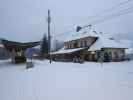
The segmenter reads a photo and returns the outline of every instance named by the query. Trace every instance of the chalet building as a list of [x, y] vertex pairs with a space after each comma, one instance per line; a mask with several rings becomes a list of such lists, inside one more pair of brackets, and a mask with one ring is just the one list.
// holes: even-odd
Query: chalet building
[[123, 45], [116, 41], [112, 38], [108, 38], [103, 36], [104, 35], [90, 36], [89, 35], [87, 36], [78, 38], [64, 42], [64, 47], [58, 51], [51, 53], [51, 56], [53, 60], [62, 61], [80, 61], [78, 60], [87, 61], [120, 61], [124, 60], [125, 50], [126, 49]]

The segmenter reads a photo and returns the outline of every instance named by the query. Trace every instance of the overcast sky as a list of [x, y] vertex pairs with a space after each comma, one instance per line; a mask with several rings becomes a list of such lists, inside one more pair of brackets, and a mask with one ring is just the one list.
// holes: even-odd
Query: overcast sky
[[[51, 10], [52, 22], [51, 29], [52, 27], [52, 35], [57, 34], [73, 29], [71, 28], [77, 25], [84, 25], [88, 24], [91, 20], [89, 16], [92, 16], [115, 5], [126, 0], [0, 0], [0, 37], [16, 41], [24, 41], [22, 42], [29, 41], [36, 41], [42, 38], [43, 34], [48, 32], [47, 31], [47, 24], [46, 20], [47, 14], [47, 10], [49, 9]], [[133, 30], [132, 25], [133, 27], [133, 13], [129, 13], [131, 14], [124, 15], [114, 19], [115, 20], [110, 20], [100, 24], [94, 26], [96, 30], [101, 31], [105, 33], [115, 34], [120, 33], [131, 33], [127, 35], [131, 35], [129, 37], [133, 36], [132, 34]], [[122, 6], [113, 12], [126, 8], [131, 7], [132, 7], [133, 3], [133, 1], [129, 3]]]

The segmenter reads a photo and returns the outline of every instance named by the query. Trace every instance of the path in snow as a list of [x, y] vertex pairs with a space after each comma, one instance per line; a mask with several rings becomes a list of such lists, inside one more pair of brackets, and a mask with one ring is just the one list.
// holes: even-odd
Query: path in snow
[[104, 63], [102, 67], [100, 63], [87, 62], [83, 64], [71, 63], [66, 63], [54, 62], [51, 64], [48, 63], [48, 61], [35, 61], [35, 67], [31, 69], [26, 70], [24, 64], [20, 65], [15, 65], [8, 62], [10, 61], [0, 61], [0, 100], [133, 100], [133, 69], [132, 64], [133, 66], [133, 61], [128, 62]]

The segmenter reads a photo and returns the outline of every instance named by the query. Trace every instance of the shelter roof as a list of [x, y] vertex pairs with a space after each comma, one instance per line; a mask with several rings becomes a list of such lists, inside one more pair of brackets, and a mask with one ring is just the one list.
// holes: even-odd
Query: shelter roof
[[31, 42], [23, 43], [19, 42], [9, 41], [4, 39], [3, 38], [2, 43], [5, 47], [6, 48], [9, 50], [16, 49], [20, 49], [24, 50], [28, 48], [31, 48], [40, 44], [40, 41], [36, 42]]

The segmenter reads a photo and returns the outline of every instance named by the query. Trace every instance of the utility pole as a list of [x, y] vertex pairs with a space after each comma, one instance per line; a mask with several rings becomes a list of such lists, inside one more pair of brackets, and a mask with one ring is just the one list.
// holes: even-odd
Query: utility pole
[[51, 41], [50, 28], [51, 18], [50, 14], [50, 10], [48, 10], [48, 20], [47, 18], [48, 26], [48, 51], [49, 61], [51, 64], [51, 54], [50, 56], [51, 48]]

